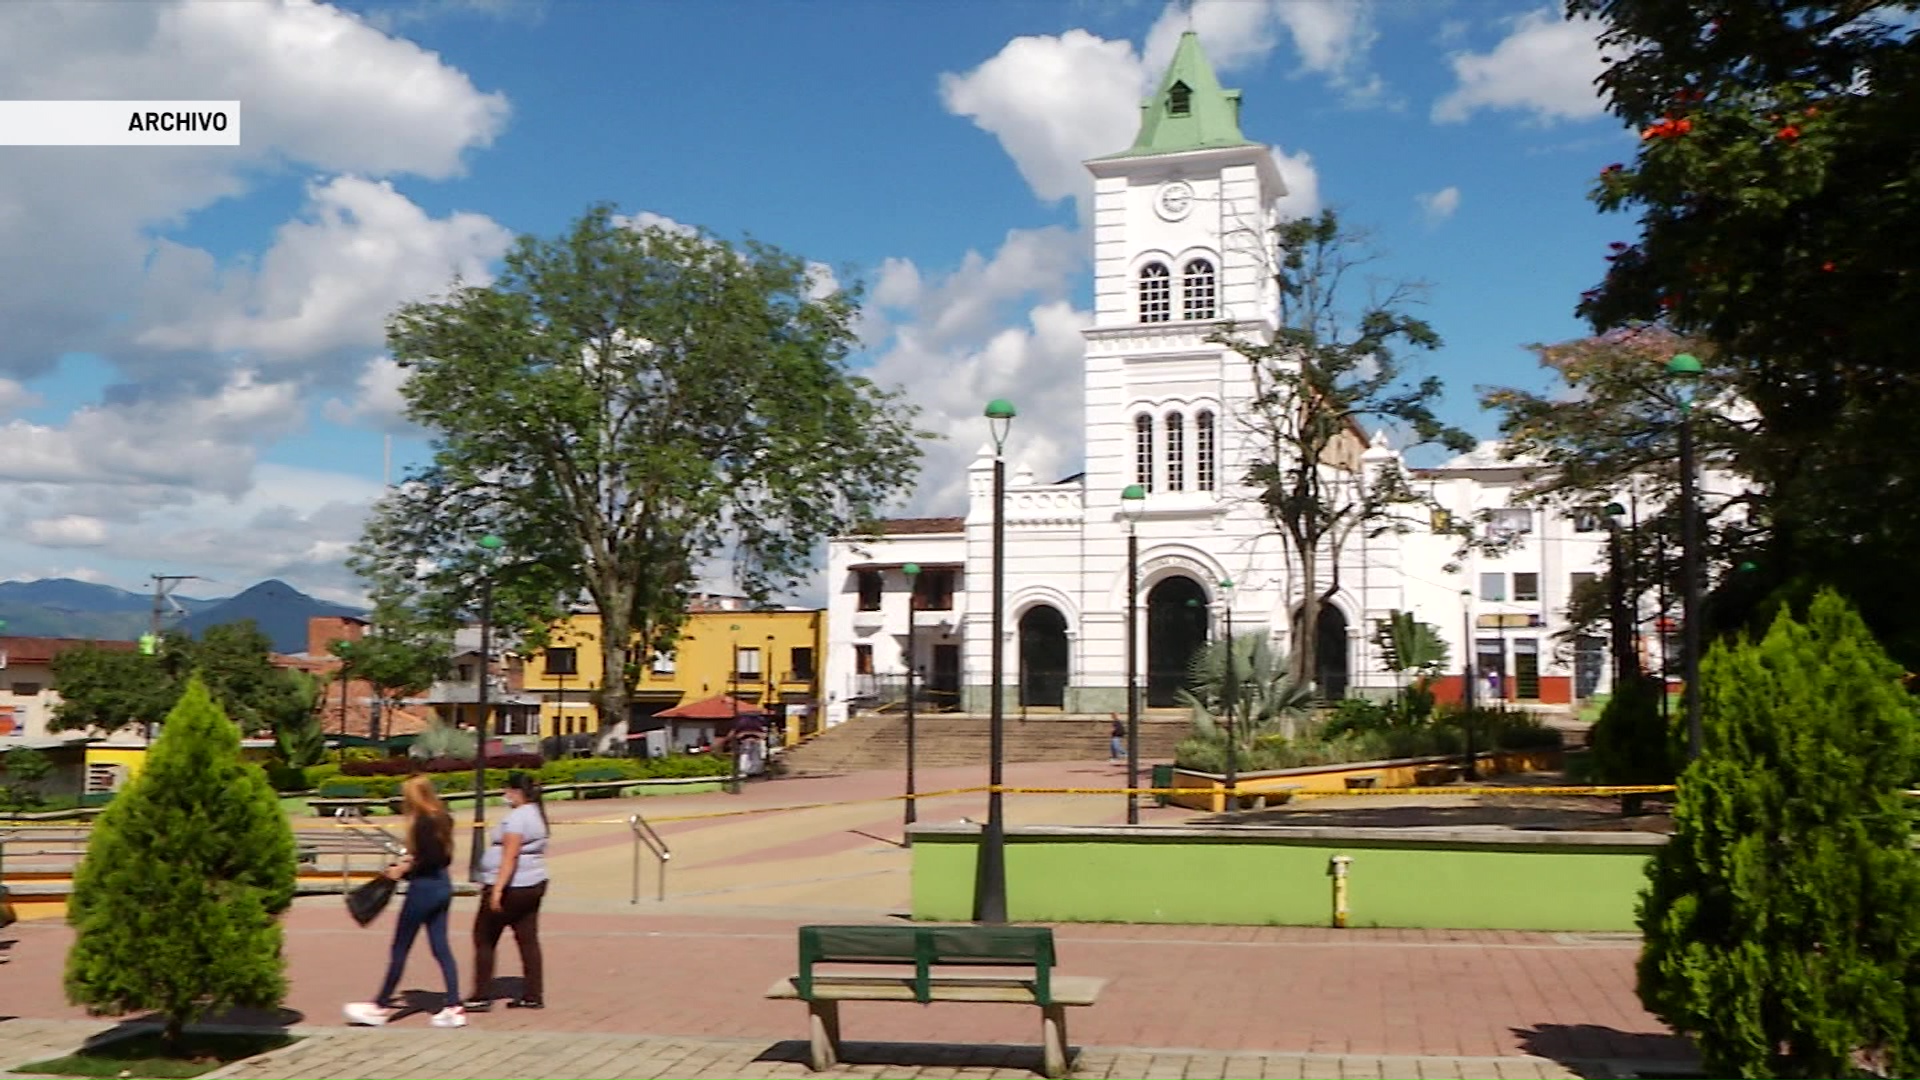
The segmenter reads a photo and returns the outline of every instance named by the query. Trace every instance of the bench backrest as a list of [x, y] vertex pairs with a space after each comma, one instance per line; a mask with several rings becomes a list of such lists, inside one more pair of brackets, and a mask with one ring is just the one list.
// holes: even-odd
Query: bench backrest
[[1056, 961], [1052, 929], [1041, 927], [927, 926], [887, 925], [818, 925], [799, 928], [800, 996], [810, 999], [814, 965], [821, 963], [858, 964], [914, 964], [916, 1000], [925, 1003], [931, 1000], [931, 968], [941, 965], [1030, 966], [1035, 970], [1034, 987], [1037, 1003], [1050, 1006], [1050, 972]]
[[603, 768], [584, 769], [579, 771], [573, 779], [577, 782], [598, 782], [620, 780], [625, 778], [623, 771], [615, 768]]
[[336, 781], [330, 781], [321, 785], [316, 793], [317, 797], [322, 799], [337, 798], [361, 798], [367, 796], [367, 788], [365, 784], [360, 783]]

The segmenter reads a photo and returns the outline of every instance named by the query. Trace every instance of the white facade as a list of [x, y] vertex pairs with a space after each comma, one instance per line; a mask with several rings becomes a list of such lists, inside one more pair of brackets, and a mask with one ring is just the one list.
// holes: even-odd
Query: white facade
[[[1125, 709], [1128, 525], [1121, 515], [1121, 491], [1133, 483], [1149, 489], [1137, 522], [1140, 685], [1150, 705], [1164, 705], [1196, 641], [1225, 633], [1268, 632], [1283, 653], [1302, 594], [1271, 525], [1241, 481], [1251, 460], [1243, 414], [1253, 391], [1251, 366], [1240, 354], [1206, 340], [1232, 320], [1243, 337], [1272, 340], [1278, 302], [1265, 249], [1285, 185], [1266, 146], [1241, 143], [1094, 160], [1094, 324], [1085, 331], [1085, 473], [1045, 484], [1019, 463], [1020, 421], [1014, 420], [1006, 449], [1004, 678], [1005, 706], [1099, 713]], [[1457, 672], [1470, 637], [1482, 671], [1499, 662], [1506, 698], [1558, 705], [1607, 685], [1605, 643], [1580, 661], [1555, 653], [1575, 575], [1606, 571], [1606, 526], [1586, 532], [1567, 516], [1534, 506], [1512, 512], [1526, 536], [1505, 556], [1456, 558], [1459, 541], [1418, 520], [1403, 534], [1350, 540], [1337, 567], [1320, 567], [1321, 589], [1337, 577], [1320, 667], [1324, 690], [1383, 693], [1397, 686], [1372, 641], [1375, 621], [1404, 610], [1437, 627], [1449, 643], [1451, 668]], [[955, 574], [950, 602], [936, 587], [918, 613], [913, 646], [921, 684], [943, 695], [957, 690], [966, 711], [986, 711], [991, 687], [993, 446], [987, 443], [971, 467], [965, 516], [890, 522], [879, 539], [841, 539], [830, 545], [825, 695], [828, 722], [901, 695], [909, 608], [905, 564], [918, 565], [922, 587], [945, 572]], [[1408, 471], [1458, 521], [1508, 507], [1522, 472], [1476, 453], [1439, 469]], [[1399, 457], [1378, 438], [1352, 445], [1364, 476]]]

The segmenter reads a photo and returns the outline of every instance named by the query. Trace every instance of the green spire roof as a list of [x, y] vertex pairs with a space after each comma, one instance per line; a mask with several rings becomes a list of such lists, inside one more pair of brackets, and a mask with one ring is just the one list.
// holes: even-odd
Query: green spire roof
[[1142, 122], [1133, 147], [1109, 158], [1135, 157], [1253, 144], [1241, 134], [1239, 125], [1240, 91], [1222, 89], [1202, 50], [1197, 35], [1191, 30], [1182, 35], [1168, 69], [1153, 97], [1142, 103]]

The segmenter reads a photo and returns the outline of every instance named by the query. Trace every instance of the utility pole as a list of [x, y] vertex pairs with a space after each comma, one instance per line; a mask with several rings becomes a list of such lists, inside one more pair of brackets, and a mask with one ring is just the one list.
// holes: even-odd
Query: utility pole
[[[158, 655], [164, 621], [170, 605], [175, 615], [186, 615], [186, 609], [171, 595], [181, 582], [200, 579], [198, 575], [166, 575], [154, 574], [149, 576], [153, 584], [153, 600], [149, 636], [142, 644], [142, 651], [150, 655]], [[154, 737], [154, 726], [151, 720], [144, 724], [144, 740], [150, 745]]]

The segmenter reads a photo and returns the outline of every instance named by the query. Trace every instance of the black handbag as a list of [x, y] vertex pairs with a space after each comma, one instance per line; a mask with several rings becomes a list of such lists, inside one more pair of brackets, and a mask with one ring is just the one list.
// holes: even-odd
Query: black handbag
[[345, 896], [346, 905], [350, 914], [360, 926], [366, 926], [381, 913], [393, 897], [396, 887], [395, 880], [383, 874], [351, 889]]

